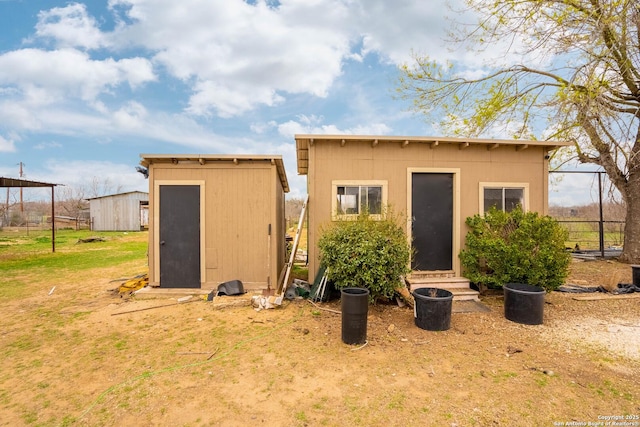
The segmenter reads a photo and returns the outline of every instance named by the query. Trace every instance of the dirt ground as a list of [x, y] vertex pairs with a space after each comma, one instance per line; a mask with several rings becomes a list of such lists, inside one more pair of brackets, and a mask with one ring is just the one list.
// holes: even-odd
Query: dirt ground
[[[640, 298], [577, 301], [572, 294], [547, 294], [543, 325], [527, 326], [505, 320], [501, 295], [481, 297], [488, 311], [453, 313], [450, 330], [430, 333], [415, 326], [412, 308], [378, 304], [369, 308], [367, 342], [365, 346], [349, 346], [341, 342], [341, 316], [328, 310], [340, 310], [339, 301], [314, 306], [307, 301], [286, 302], [281, 308], [257, 311], [241, 297], [224, 297], [214, 303], [197, 299], [181, 303], [174, 299], [123, 299], [113, 294], [121, 271], [103, 270], [94, 272], [98, 278], [88, 287], [85, 277], [59, 279], [46, 283], [34, 283], [30, 298], [1, 303], [0, 344], [0, 426], [255, 426], [475, 426], [640, 425]], [[568, 283], [595, 286], [609, 282], [614, 274], [621, 282], [631, 282], [631, 267], [614, 261], [574, 262]]]

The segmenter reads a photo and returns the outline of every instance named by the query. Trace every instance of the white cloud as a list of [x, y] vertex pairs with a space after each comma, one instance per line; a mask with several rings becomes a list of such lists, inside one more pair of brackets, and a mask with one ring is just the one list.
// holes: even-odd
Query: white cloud
[[250, 130], [255, 133], [258, 134], [262, 134], [274, 128], [277, 128], [277, 122], [272, 120], [271, 121], [265, 122], [260, 122], [252, 123], [250, 126]]
[[189, 105], [186, 112], [196, 115], [209, 115], [209, 110], [214, 109], [218, 116], [226, 118], [239, 115], [255, 107], [255, 104], [259, 103], [268, 106], [273, 106], [284, 101], [284, 99], [266, 86], [259, 86], [254, 88], [254, 90], [241, 91], [248, 95], [244, 96], [240, 92], [243, 87], [253, 85], [245, 85], [241, 84], [234, 87], [212, 81], [203, 81], [198, 83], [194, 86], [195, 94], [190, 98]]
[[14, 152], [15, 150], [15, 146], [14, 141], [6, 139], [1, 135], [0, 136], [0, 152]]
[[126, 130], [140, 129], [144, 127], [144, 122], [148, 115], [146, 109], [139, 103], [132, 101], [117, 111], [114, 112], [112, 116], [113, 123], [115, 124], [117, 129]]
[[99, 182], [103, 184], [107, 182], [115, 189], [120, 187], [122, 191], [148, 191], [148, 181], [140, 174], [135, 169], [135, 164], [128, 165], [115, 163], [107, 161], [75, 161], [51, 160], [45, 164], [45, 170], [31, 176], [30, 179], [51, 182], [77, 188], [85, 188], [90, 185], [93, 179], [97, 178]]
[[128, 6], [128, 16], [135, 19], [133, 24], [119, 28], [113, 38], [124, 44], [136, 43], [154, 52], [154, 62], [176, 77], [192, 84], [193, 94], [188, 109], [191, 114], [208, 115], [214, 112], [223, 117], [239, 115], [259, 105], [271, 106], [282, 102], [286, 93], [305, 93], [321, 97], [326, 96], [335, 78], [340, 75], [342, 59], [350, 53], [350, 29], [346, 5], [341, 1], [282, 1], [278, 8], [268, 7], [263, 1], [252, 5], [243, 1], [215, 0], [204, 3], [196, 0], [119, 0], [111, 4]]
[[448, 5], [461, 3], [457, 1], [420, 1], [400, 0], [392, 2], [385, 0], [362, 0], [357, 2], [357, 28], [362, 38], [362, 55], [372, 52], [378, 52], [390, 62], [397, 64], [409, 61], [412, 50], [425, 54], [435, 59], [443, 59], [449, 55], [447, 45], [444, 38], [450, 23], [447, 18], [449, 12]]
[[223, 152], [233, 145], [230, 138], [221, 137], [188, 117], [160, 112], [149, 112], [142, 104], [132, 101], [115, 110], [96, 112], [79, 110], [72, 108], [27, 108], [18, 104], [0, 103], [0, 123], [11, 123], [14, 128], [18, 128], [23, 132], [40, 132], [44, 130], [51, 135], [82, 137], [91, 141], [109, 143], [112, 139], [153, 140], [172, 143], [182, 146], [208, 150], [214, 152]]
[[52, 148], [59, 149], [64, 147], [61, 143], [53, 141], [48, 141], [50, 142], [42, 142], [33, 146], [34, 149], [41, 150]]
[[151, 61], [188, 85], [193, 93], [184, 111], [197, 116], [236, 117], [260, 106], [272, 107], [284, 103], [289, 94], [306, 94], [322, 98], [328, 95], [335, 80], [341, 75], [343, 62], [361, 59], [374, 51], [387, 61], [397, 63], [408, 61], [411, 50], [426, 51], [433, 57], [443, 57], [447, 54], [442, 35], [447, 27], [445, 1], [428, 3], [405, 0], [391, 3], [385, 0], [284, 0], [275, 3], [259, 0], [253, 4], [240, 0], [109, 0], [109, 9], [118, 25], [111, 31], [101, 31], [99, 24], [83, 4], [76, 3], [41, 11], [32, 42], [47, 41], [58, 49], [53, 51], [26, 49], [6, 53], [0, 57], [0, 66], [9, 73], [0, 71], [0, 83], [17, 85], [31, 98], [50, 104], [63, 95], [77, 96], [88, 102], [124, 82], [134, 87], [157, 79], [150, 61], [144, 58], [94, 59], [88, 53], [100, 49], [109, 49], [115, 53], [137, 48], [151, 55]]
[[[576, 206], [598, 202], [598, 198], [597, 175], [586, 173], [571, 173], [565, 174], [551, 173], [550, 180], [549, 203], [552, 206]], [[593, 170], [596, 168], [583, 168], [571, 170]]]
[[39, 12], [35, 36], [41, 38], [52, 39], [57, 47], [75, 47], [91, 49], [95, 49], [105, 45], [105, 37], [98, 27], [95, 19], [87, 14], [86, 5], [78, 3], [73, 3], [63, 7], [56, 7], [49, 10], [44, 10]]
[[481, 66], [477, 68], [474, 65], [470, 68], [466, 68], [456, 73], [455, 77], [464, 79], [469, 80], [478, 80], [485, 77], [489, 74], [489, 70]]
[[11, 127], [14, 131], [19, 132], [26, 130], [35, 130], [41, 128], [40, 121], [36, 116], [33, 106], [23, 104], [9, 100], [0, 101], [0, 123], [3, 123], [5, 127]]
[[94, 100], [97, 96], [122, 83], [128, 83], [132, 88], [155, 79], [150, 62], [145, 58], [92, 60], [87, 53], [72, 49], [49, 51], [37, 49], [20, 49], [0, 55], [0, 84], [16, 86], [23, 91], [25, 98], [36, 104], [47, 104], [70, 97], [76, 97], [87, 101]]
[[[153, 152], [183, 152], [283, 154], [293, 193], [303, 195], [306, 178], [296, 175], [294, 133], [355, 134], [390, 134], [398, 128], [416, 129], [388, 96], [394, 65], [409, 60], [412, 50], [442, 62], [453, 60], [465, 73], [484, 73], [487, 59], [498, 54], [498, 47], [482, 52], [461, 48], [453, 53], [444, 41], [448, 27], [446, 3], [462, 4], [464, 0], [398, 0], [393, 2], [386, 0], [110, 0], [100, 15], [92, 15], [81, 2], [41, 11], [31, 35], [19, 49], [0, 51], [0, 133], [0, 148], [7, 163], [31, 148], [31, 159], [54, 150], [69, 159], [80, 154], [66, 150], [70, 146], [97, 148], [110, 155], [107, 145], [113, 144], [113, 158], [140, 141]], [[121, 174], [131, 180], [141, 178], [129, 165], [57, 162], [41, 180], [55, 182], [66, 179], [65, 169], [84, 170], [91, 177], [96, 171], [109, 177]], [[385, 68], [375, 68], [378, 60], [384, 61]], [[42, 6], [33, 6], [33, 17]], [[452, 13], [453, 19], [468, 19]]]
[[282, 123], [278, 127], [278, 131], [281, 136], [288, 138], [292, 140], [295, 134], [327, 134], [332, 135], [339, 134], [362, 135], [384, 135], [390, 133], [391, 128], [385, 124], [381, 123], [372, 123], [368, 125], [362, 125], [344, 129], [332, 124], [323, 124], [324, 117], [300, 115], [297, 121], [292, 120]]

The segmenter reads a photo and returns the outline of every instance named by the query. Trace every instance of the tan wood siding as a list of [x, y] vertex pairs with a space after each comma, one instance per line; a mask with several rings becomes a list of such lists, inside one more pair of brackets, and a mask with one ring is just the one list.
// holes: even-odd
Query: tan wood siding
[[[253, 162], [246, 161], [237, 164], [227, 161], [219, 162], [176, 164], [167, 163], [149, 164], [150, 187], [155, 182], [185, 182], [202, 181], [204, 190], [204, 211], [205, 220], [203, 261], [205, 270], [202, 288], [213, 289], [221, 282], [238, 279], [242, 281], [246, 289], [264, 288], [270, 278], [273, 288], [277, 279], [278, 270], [284, 262], [284, 200], [283, 187], [275, 166], [267, 162]], [[150, 233], [150, 263], [154, 266], [158, 262], [153, 233]], [[150, 229], [156, 229], [158, 217], [156, 213], [150, 215]], [[154, 193], [150, 198], [150, 206], [157, 210], [158, 202]], [[159, 279], [153, 272], [156, 268], [150, 267], [151, 283], [157, 283]], [[268, 232], [269, 223], [272, 228], [271, 244]]]
[[276, 289], [278, 284], [279, 275], [286, 262], [285, 258], [286, 246], [285, 233], [286, 235], [285, 202], [285, 195], [280, 181], [274, 179], [275, 185], [275, 210], [273, 220], [274, 226], [272, 232], [271, 243], [272, 241], [270, 258], [271, 268], [270, 285], [272, 289]]
[[310, 281], [317, 270], [319, 263], [317, 244], [322, 228], [331, 223], [332, 180], [388, 180], [388, 201], [396, 213], [408, 216], [408, 186], [407, 173], [410, 168], [459, 169], [459, 201], [457, 221], [454, 225], [458, 230], [455, 246], [460, 249], [464, 247], [466, 231], [465, 218], [479, 213], [479, 182], [525, 182], [529, 184], [529, 210], [547, 213], [547, 178], [548, 166], [544, 156], [548, 147], [542, 146], [530, 146], [525, 149], [517, 145], [501, 145], [492, 149], [487, 145], [441, 144], [437, 146], [422, 142], [409, 144], [403, 148], [400, 142], [381, 142], [373, 148], [371, 143], [346, 141], [343, 147], [339, 141], [319, 141], [309, 145], [306, 155], [308, 159], [307, 182], [310, 199], [309, 234], [309, 261]]

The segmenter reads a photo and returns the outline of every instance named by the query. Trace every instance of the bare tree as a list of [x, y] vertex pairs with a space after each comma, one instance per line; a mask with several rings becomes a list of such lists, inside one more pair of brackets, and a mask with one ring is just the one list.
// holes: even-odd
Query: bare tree
[[[474, 70], [459, 62], [444, 65], [425, 57], [414, 55], [415, 62], [402, 67], [399, 88], [400, 96], [413, 101], [415, 109], [440, 122], [443, 128], [455, 134], [472, 136], [487, 135], [497, 128], [507, 131], [515, 138], [568, 140], [573, 142], [573, 156], [583, 163], [591, 163], [601, 166], [626, 203], [625, 241], [621, 261], [640, 263], [640, 184], [640, 6], [637, 0], [467, 0], [467, 6], [480, 17], [477, 24], [467, 28], [461, 24], [455, 25], [451, 41], [458, 46], [469, 45], [478, 57], [494, 50], [495, 56], [494, 61]], [[500, 46], [505, 46], [500, 52], [495, 52]]]
[[88, 202], [86, 201], [84, 189], [70, 186], [65, 186], [63, 187], [58, 187], [57, 195], [56, 210], [58, 214], [78, 219], [80, 216], [80, 212], [88, 207]]
[[299, 219], [302, 208], [304, 204], [304, 200], [302, 199], [293, 198], [286, 200], [285, 205], [285, 216], [288, 226], [296, 226]]
[[3, 188], [3, 194], [2, 192], [3, 199], [0, 205], [0, 226], [21, 225], [23, 221], [23, 216], [18, 208], [19, 206], [18, 189]]
[[115, 186], [108, 178], [101, 178], [94, 176], [88, 183], [78, 186], [70, 186], [58, 187], [57, 195], [56, 212], [61, 215], [68, 216], [77, 219], [81, 218], [81, 213], [90, 207], [87, 199], [92, 198], [99, 197], [107, 195], [116, 194], [122, 191], [122, 185]]
[[94, 176], [84, 190], [88, 198], [100, 197], [107, 195], [116, 194], [122, 191], [122, 185], [114, 186], [109, 178], [105, 178], [101, 179], [98, 177]]

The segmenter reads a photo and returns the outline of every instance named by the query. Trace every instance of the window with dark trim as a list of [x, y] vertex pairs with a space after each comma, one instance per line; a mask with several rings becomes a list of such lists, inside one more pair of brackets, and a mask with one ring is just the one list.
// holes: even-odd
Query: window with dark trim
[[366, 212], [374, 217], [383, 215], [383, 208], [386, 204], [387, 194], [387, 185], [386, 181], [334, 181], [332, 194], [334, 199], [333, 206], [332, 205], [334, 218], [338, 217], [345, 218], [354, 217]]
[[382, 214], [382, 186], [337, 186], [337, 208], [338, 214], [360, 214], [366, 212], [370, 214]]
[[499, 187], [484, 187], [483, 204], [485, 213], [489, 211], [492, 207], [508, 212], [509, 212], [516, 208], [516, 206], [520, 206], [525, 210], [525, 188]]

